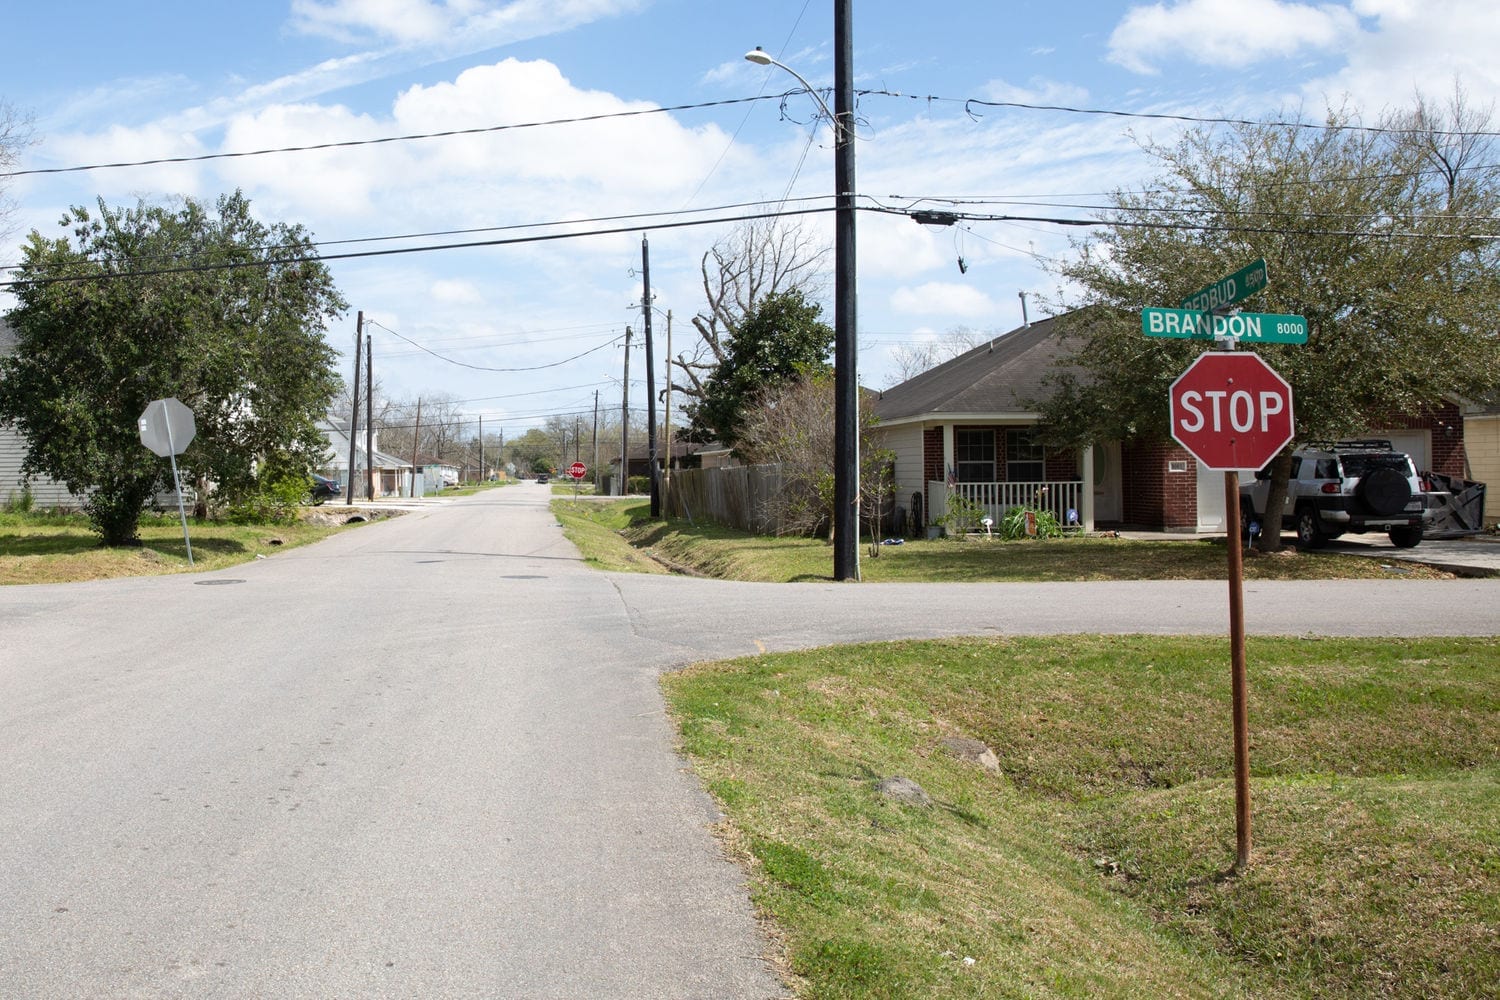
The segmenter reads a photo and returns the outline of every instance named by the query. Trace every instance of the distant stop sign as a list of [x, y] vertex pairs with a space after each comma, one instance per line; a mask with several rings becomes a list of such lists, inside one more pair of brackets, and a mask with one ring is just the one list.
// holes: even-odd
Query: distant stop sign
[[574, 462], [567, 470], [569, 475], [576, 480], [582, 479], [586, 473], [586, 466], [581, 462]]
[[1289, 384], [1257, 355], [1246, 352], [1210, 352], [1200, 355], [1172, 385], [1170, 392], [1170, 416], [1172, 437], [1211, 470], [1261, 469], [1294, 437], [1292, 394]]

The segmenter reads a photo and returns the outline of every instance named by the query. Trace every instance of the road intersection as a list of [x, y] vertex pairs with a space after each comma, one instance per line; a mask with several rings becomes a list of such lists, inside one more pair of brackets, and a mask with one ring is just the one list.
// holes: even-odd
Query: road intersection
[[[265, 560], [214, 573], [0, 589], [0, 843], [0, 975], [10, 996], [768, 997], [781, 994], [739, 872], [713, 839], [714, 806], [676, 756], [656, 681], [662, 671], [700, 660], [847, 642], [968, 634], [1224, 633], [1224, 584], [1212, 582], [1017, 585], [754, 584], [592, 572], [547, 511], [548, 491], [523, 485], [427, 508]], [[1308, 635], [1493, 635], [1500, 580], [1247, 583], [1250, 632]]]

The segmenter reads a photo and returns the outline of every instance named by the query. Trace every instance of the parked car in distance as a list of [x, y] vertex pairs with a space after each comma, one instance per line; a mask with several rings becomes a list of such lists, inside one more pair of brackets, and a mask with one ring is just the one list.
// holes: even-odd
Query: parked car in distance
[[314, 505], [321, 505], [329, 499], [341, 496], [341, 486], [339, 482], [313, 473], [311, 477], [312, 483], [309, 493], [309, 502]]
[[536, 477], [536, 482], [540, 484], [546, 484], [550, 482], [550, 477], [548, 473], [539, 473]]

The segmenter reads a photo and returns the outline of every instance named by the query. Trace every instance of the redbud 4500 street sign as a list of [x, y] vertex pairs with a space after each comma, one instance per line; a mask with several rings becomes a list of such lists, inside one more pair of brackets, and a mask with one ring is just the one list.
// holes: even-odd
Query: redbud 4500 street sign
[[1256, 354], [1245, 352], [1210, 352], [1200, 355], [1171, 386], [1169, 407], [1172, 437], [1211, 470], [1261, 469], [1294, 437], [1292, 388]]

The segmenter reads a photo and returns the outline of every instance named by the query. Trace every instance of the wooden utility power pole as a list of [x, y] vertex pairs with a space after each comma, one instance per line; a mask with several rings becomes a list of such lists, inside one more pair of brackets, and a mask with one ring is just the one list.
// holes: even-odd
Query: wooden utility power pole
[[375, 494], [373, 455], [373, 379], [372, 336], [366, 336], [365, 341], [366, 359], [365, 368], [366, 388], [365, 395], [366, 417], [365, 423], [366, 457], [366, 470], [365, 475], [366, 499], [373, 499]]
[[643, 292], [642, 304], [644, 327], [646, 373], [648, 467], [650, 503], [649, 514], [652, 519], [660, 517], [660, 492], [657, 447], [653, 330], [653, 310], [650, 277], [649, 244], [644, 234], [642, 238]]
[[415, 485], [418, 472], [417, 460], [418, 456], [420, 429], [421, 400], [418, 396], [414, 430], [412, 452], [412, 464], [410, 496], [415, 498]]
[[353, 504], [356, 480], [356, 449], [358, 416], [360, 396], [361, 359], [363, 354], [362, 339], [363, 315], [362, 310], [357, 313], [356, 340], [354, 355], [355, 365], [350, 417], [348, 427], [349, 443], [348, 466], [349, 473], [346, 494], [346, 507]]
[[621, 461], [619, 475], [619, 487], [617, 495], [624, 496], [628, 482], [628, 446], [629, 418], [628, 397], [630, 346], [632, 331], [627, 325], [625, 333], [624, 377], [622, 383], [622, 430]]

